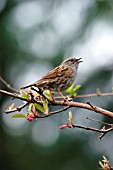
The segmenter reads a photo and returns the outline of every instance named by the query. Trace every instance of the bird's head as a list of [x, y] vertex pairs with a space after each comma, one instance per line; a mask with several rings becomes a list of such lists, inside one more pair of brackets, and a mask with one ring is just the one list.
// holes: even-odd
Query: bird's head
[[79, 59], [78, 57], [78, 59], [74, 57], [71, 57], [67, 59], [62, 62], [63, 66], [64, 65], [70, 66], [77, 69], [80, 62], [82, 62], [80, 57]]

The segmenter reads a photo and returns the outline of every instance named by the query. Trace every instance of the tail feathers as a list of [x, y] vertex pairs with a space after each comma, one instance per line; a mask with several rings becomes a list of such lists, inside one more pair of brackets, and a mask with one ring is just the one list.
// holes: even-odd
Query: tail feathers
[[25, 89], [33, 86], [38, 87], [42, 86], [44, 82], [41, 80], [39, 80], [34, 83], [28, 85], [20, 88], [21, 89]]
[[36, 86], [36, 84], [32, 84], [25, 86], [20, 88], [20, 89], [24, 89], [34, 86]]
[[21, 89], [25, 89], [33, 86], [40, 88], [47, 82], [41, 79], [37, 81], [36, 82], [23, 87], [21, 87]]

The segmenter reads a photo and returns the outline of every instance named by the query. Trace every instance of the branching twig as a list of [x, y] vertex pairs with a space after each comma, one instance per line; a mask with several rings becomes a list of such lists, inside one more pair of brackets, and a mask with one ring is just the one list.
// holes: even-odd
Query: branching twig
[[64, 107], [66, 108], [61, 109], [51, 112], [47, 115], [41, 116], [39, 115], [34, 117], [37, 118], [43, 118], [48, 117], [55, 114], [65, 111], [71, 107], [69, 106]]
[[20, 91], [10, 86], [10, 84], [8, 84], [0, 75], [0, 80], [2, 83], [6, 85], [6, 87], [7, 87], [13, 91], [15, 92], [19, 92]]
[[30, 103], [27, 102], [25, 103], [24, 104], [20, 106], [15, 108], [16, 109], [10, 110], [6, 110], [3, 112], [7, 114], [18, 111], [19, 112]]
[[[110, 128], [106, 130], [101, 130], [94, 128], [86, 126], [82, 126], [73, 124], [73, 128], [80, 128], [87, 130], [95, 131], [99, 133], [108, 133], [108, 132], [113, 130], [113, 128]], [[70, 124], [70, 128], [72, 128], [71, 126]]]
[[[57, 99], [61, 99], [61, 97], [54, 97], [53, 100], [50, 100], [44, 95], [42, 90], [40, 89], [38, 89], [38, 90], [33, 87], [30, 89], [35, 91], [39, 94], [39, 98], [32, 93], [32, 91], [26, 94], [27, 93], [25, 93], [26, 97], [27, 95], [29, 96], [24, 98], [23, 95], [9, 92], [4, 90], [0, 90], [0, 94], [1, 93], [5, 95], [13, 97], [15, 99], [19, 99], [23, 101], [27, 101], [24, 104], [11, 110], [10, 109], [3, 112], [7, 113], [10, 113], [18, 111], [20, 112], [23, 108], [30, 104], [32, 105], [32, 107], [31, 111], [28, 116], [29, 116], [27, 119], [32, 122], [33, 118], [45, 118], [50, 116], [64, 111], [72, 107], [82, 108], [85, 109], [98, 113], [108, 116], [113, 118], [113, 112], [106, 110], [96, 106], [92, 105], [90, 101], [89, 101], [86, 103], [76, 102], [72, 101], [56, 100]], [[107, 130], [105, 126], [101, 129], [97, 129], [92, 127], [84, 126], [82, 126], [74, 124], [70, 117], [70, 124], [63, 125], [59, 128], [79, 128], [83, 129], [97, 132], [102, 134], [99, 137], [99, 139], [101, 139], [109, 132], [113, 131], [113, 124], [109, 124], [95, 119], [89, 118], [87, 118], [87, 119], [98, 122], [105, 125], [110, 126]], [[42, 116], [38, 114], [37, 116], [37, 108], [33, 110], [33, 106], [35, 106], [31, 104], [39, 104], [39, 107], [42, 108], [41, 112], [44, 113], [43, 109], [44, 105], [48, 110], [49, 105], [54, 106], [65, 106], [64, 108], [51, 112], [47, 113], [49, 114], [43, 114]], [[92, 94], [78, 95], [74, 97], [76, 98], [80, 98], [98, 96], [113, 96], [113, 93], [97, 93], [96, 94]], [[19, 91], [13, 88], [1, 77], [0, 76], [0, 81], [4, 83], [8, 88], [16, 92], [20, 92]], [[47, 106], [45, 103], [47, 99]], [[41, 101], [40, 99], [41, 96]], [[36, 110], [36, 115], [35, 113]], [[46, 113], [46, 111], [44, 112]]]
[[110, 128], [106, 130], [99, 130], [102, 132], [99, 132], [103, 134], [100, 136], [99, 137], [100, 140], [109, 132], [113, 131], [113, 128]]
[[110, 128], [106, 130], [107, 129], [100, 129], [102, 130], [94, 128], [93, 127], [85, 126], [78, 125], [74, 124], [70, 124], [66, 123], [66, 125], [63, 125], [59, 127], [60, 129], [69, 128], [76, 128], [83, 129], [96, 132], [101, 133], [101, 136], [99, 136], [100, 141], [108, 132], [109, 132], [113, 131], [113, 128]]
[[90, 101], [87, 101], [87, 104], [91, 106], [94, 111], [97, 112], [96, 109], [96, 107], [91, 104]]
[[113, 124], [108, 124], [110, 123], [103, 122], [99, 120], [87, 117], [85, 118], [92, 121], [95, 121], [105, 125], [110, 126], [111, 126], [112, 128]]
[[101, 161], [99, 161], [99, 163], [101, 167], [102, 170], [113, 170], [113, 166], [112, 168], [111, 165], [108, 159], [104, 156], [103, 155], [103, 160]]
[[[89, 94], [85, 94], [77, 95], [73, 98], [81, 98], [94, 97], [102, 97], [113, 96], [113, 93], [99, 93], [101, 94], [96, 93], [93, 93]], [[61, 97], [60, 96], [56, 96], [55, 99], [61, 99]], [[63, 96], [66, 98], [68, 96]]]
[[1, 93], [5, 95], [13, 97], [15, 99], [19, 99], [23, 101], [27, 101], [29, 103], [37, 103], [41, 104], [44, 103], [40, 101], [36, 101], [31, 99], [31, 101], [29, 98], [29, 100], [25, 98], [23, 98], [19, 95], [18, 94], [9, 92], [4, 90], [0, 90], [0, 94]]
[[75, 98], [80, 98], [93, 97], [102, 97], [109, 96], [113, 96], [113, 93], [99, 93], [101, 94], [96, 93], [92, 93], [90, 94], [84, 94], [75, 96]]
[[[54, 100], [56, 101], [52, 101], [52, 105], [67, 106], [74, 107], [83, 108], [88, 110], [95, 111], [96, 109], [96, 112], [107, 116], [113, 117], [113, 112], [111, 112], [109, 111], [96, 106], [93, 106], [93, 108], [88, 104], [77, 102], [70, 101], [72, 102], [66, 101], [61, 102], [63, 101], [58, 101]], [[10, 96], [15, 97], [13, 98], [17, 98], [21, 100], [26, 101], [29, 103], [36, 103], [43, 104], [43, 102], [41, 101], [37, 101], [37, 102], [33, 100], [28, 99], [30, 100], [20, 97], [19, 95], [11, 93], [12, 92], [3, 91], [5, 90], [0, 90], [0, 93]], [[95, 110], [94, 109], [95, 107]]]

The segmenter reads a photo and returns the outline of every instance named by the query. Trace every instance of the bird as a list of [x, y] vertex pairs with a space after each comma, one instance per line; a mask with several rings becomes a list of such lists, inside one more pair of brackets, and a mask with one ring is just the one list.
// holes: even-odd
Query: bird
[[75, 81], [77, 74], [78, 66], [80, 62], [84, 62], [80, 60], [82, 59], [80, 58], [77, 59], [74, 55], [73, 57], [70, 57], [63, 61], [60, 65], [49, 72], [43, 76], [42, 77], [42, 78], [37, 81], [36, 82], [23, 87], [21, 87], [21, 89], [25, 89], [33, 86], [37, 87], [37, 88], [42, 90], [42, 91], [46, 90], [50, 90], [52, 92], [58, 92], [64, 99], [64, 95], [63, 97], [62, 92], [63, 92], [69, 88]]

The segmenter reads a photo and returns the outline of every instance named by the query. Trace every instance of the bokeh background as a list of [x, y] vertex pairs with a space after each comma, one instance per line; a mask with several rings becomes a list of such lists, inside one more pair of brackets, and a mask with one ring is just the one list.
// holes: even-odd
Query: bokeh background
[[[40, 0], [0, 0], [0, 75], [9, 83], [17, 89], [23, 86], [33, 82], [52, 69], [57, 66], [65, 59], [70, 56], [74, 55], [82, 58], [84, 62], [80, 64], [78, 71], [78, 76], [76, 80], [76, 84], [81, 84], [82, 87], [77, 94], [95, 93], [97, 88], [100, 88], [101, 92], [111, 92], [113, 84], [113, 0], [107, 0]], [[98, 139], [98, 135], [97, 133], [76, 129], [70, 129], [60, 130], [59, 126], [66, 123], [68, 120], [68, 111], [50, 117], [42, 120], [35, 120], [31, 123], [23, 119], [11, 119], [11, 115], [4, 115], [3, 110], [7, 108], [7, 105], [13, 102], [10, 97], [4, 96], [0, 94], [0, 170], [25, 170], [23, 169], [31, 170], [37, 169], [40, 170], [46, 169], [59, 170], [71, 170], [75, 169], [84, 170], [94, 170], [99, 169], [98, 160], [101, 160], [104, 154], [110, 161], [113, 167], [113, 133], [110, 133], [100, 141]], [[86, 110], [74, 108], [72, 109], [74, 122], [80, 125], [85, 125], [100, 128], [100, 124], [86, 120], [86, 116], [87, 116], [112, 123], [112, 119]], [[76, 101], [86, 102], [88, 99], [93, 104], [109, 110], [113, 112], [113, 97], [91, 97], [93, 98], [76, 99]], [[0, 82], [0, 89], [8, 90], [4, 85]], [[18, 100], [14, 100], [17, 105], [21, 104]], [[25, 113], [26, 109], [21, 112]]]

